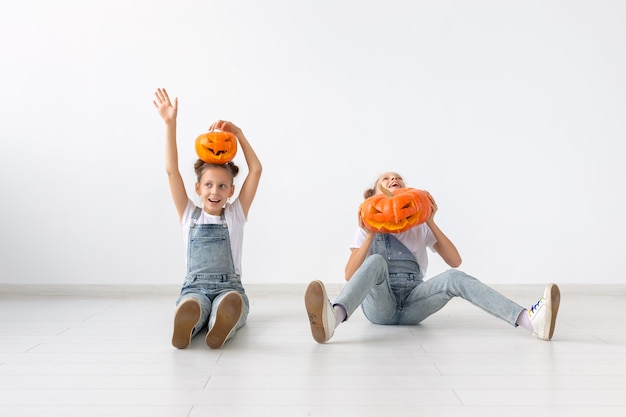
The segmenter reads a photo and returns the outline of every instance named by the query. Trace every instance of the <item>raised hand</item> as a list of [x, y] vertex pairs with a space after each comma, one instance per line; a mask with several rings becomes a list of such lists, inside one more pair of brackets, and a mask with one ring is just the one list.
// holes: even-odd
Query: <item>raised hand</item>
[[233, 134], [239, 138], [241, 133], [241, 129], [231, 122], [222, 120], [218, 120], [209, 127], [209, 131], [219, 130], [224, 132], [228, 132]]
[[176, 120], [177, 116], [178, 104], [178, 99], [179, 98], [175, 97], [173, 105], [165, 89], [158, 88], [155, 94], [155, 100], [152, 101], [159, 114], [166, 124], [168, 124]]

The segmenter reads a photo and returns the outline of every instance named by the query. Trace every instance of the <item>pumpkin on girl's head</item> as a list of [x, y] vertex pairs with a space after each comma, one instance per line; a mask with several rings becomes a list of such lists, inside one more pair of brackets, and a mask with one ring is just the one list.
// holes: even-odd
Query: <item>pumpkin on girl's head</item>
[[376, 233], [399, 233], [425, 222], [430, 216], [432, 212], [432, 203], [430, 197], [426, 191], [410, 188], [402, 188], [391, 191], [379, 185], [383, 193], [372, 196], [364, 200], [361, 204], [359, 210], [359, 214], [366, 228]]
[[205, 162], [216, 164], [224, 164], [230, 162], [236, 154], [237, 150], [237, 139], [235, 135], [229, 132], [217, 131], [211, 131], [200, 135], [196, 138], [195, 145], [196, 152], [199, 158]]

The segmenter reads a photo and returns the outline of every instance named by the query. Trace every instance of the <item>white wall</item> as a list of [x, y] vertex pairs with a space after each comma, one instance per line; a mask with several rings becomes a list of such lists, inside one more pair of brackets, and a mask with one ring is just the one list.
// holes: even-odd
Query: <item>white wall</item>
[[[626, 269], [622, 254], [626, 246], [624, 141], [626, 134], [626, 3], [622, 1], [352, 1], [228, 0], [218, 1], [108, 0], [25, 0], [1, 3], [0, 16], [0, 188], [0, 283], [65, 284], [178, 284], [184, 275], [182, 239], [164, 173], [162, 123], [151, 103], [156, 87], [164, 87], [180, 98], [179, 139], [182, 169], [192, 192], [193, 139], [219, 117], [241, 125], [266, 168], [246, 229], [243, 279], [245, 283], [306, 282], [315, 278], [340, 283], [362, 193], [383, 170], [398, 170], [412, 187], [428, 189], [439, 202], [438, 223], [457, 245], [464, 259], [462, 269], [488, 283], [626, 283]], [[429, 276], [444, 269], [442, 263], [432, 258]]]

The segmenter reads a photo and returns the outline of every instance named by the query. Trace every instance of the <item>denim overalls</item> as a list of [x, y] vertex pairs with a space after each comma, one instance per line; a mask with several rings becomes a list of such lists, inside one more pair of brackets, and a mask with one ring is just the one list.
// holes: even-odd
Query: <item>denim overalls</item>
[[230, 291], [236, 291], [242, 295], [244, 302], [243, 314], [236, 328], [240, 328], [245, 324], [249, 309], [249, 302], [239, 276], [235, 271], [231, 249], [229, 233], [223, 209], [221, 215], [222, 224], [196, 224], [202, 211], [201, 207], [196, 207], [192, 217], [192, 221], [189, 231], [189, 242], [187, 250], [187, 273], [176, 305], [186, 298], [192, 297], [200, 302], [202, 312], [200, 319], [193, 330], [192, 337], [206, 325], [210, 315], [214, 317], [214, 313], [221, 298]]
[[371, 253], [348, 282], [334, 304], [340, 305], [346, 310], [348, 318], [360, 304], [364, 314], [370, 322], [377, 324], [417, 324], [443, 307], [453, 297], [461, 297], [491, 314], [515, 326], [517, 318], [524, 308], [505, 297], [476, 279], [456, 269], [450, 269], [423, 282], [423, 275], [413, 253], [392, 234], [376, 234], [371, 247]]

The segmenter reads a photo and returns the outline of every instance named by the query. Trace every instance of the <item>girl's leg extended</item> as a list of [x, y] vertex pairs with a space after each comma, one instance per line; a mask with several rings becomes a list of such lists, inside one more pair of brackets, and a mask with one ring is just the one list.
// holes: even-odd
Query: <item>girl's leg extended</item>
[[452, 297], [461, 297], [492, 315], [516, 327], [516, 321], [520, 313], [524, 308], [473, 277], [459, 270], [451, 269], [425, 281], [414, 289], [405, 301], [400, 318], [399, 324], [417, 324], [443, 307]]

